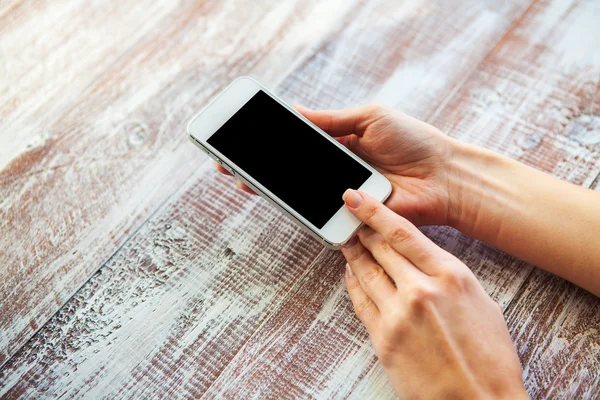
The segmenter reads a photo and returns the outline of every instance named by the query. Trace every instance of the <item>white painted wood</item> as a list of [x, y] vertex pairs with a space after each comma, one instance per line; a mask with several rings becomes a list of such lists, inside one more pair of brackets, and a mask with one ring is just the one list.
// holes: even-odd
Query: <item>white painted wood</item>
[[196, 171], [174, 199], [166, 204], [132, 238], [23, 349], [0, 373], [0, 396], [12, 387], [13, 391], [36, 397], [42, 393], [54, 397], [148, 397], [159, 393], [163, 396], [199, 397], [262, 321], [286, 299], [285, 295], [322, 247], [261, 199], [234, 190], [231, 178], [220, 176], [208, 162]]
[[12, 2], [0, 16], [0, 110], [0, 170], [25, 151], [43, 145], [54, 136], [49, 126], [67, 107], [72, 106], [82, 93], [114, 63], [181, 3], [177, 1], [150, 1], [122, 2], [112, 0], [98, 3], [78, 0], [62, 0], [58, 1], [42, 1]]
[[[294, 65], [302, 60], [319, 39], [332, 29], [353, 3], [339, 0], [318, 3], [266, 2], [261, 3], [207, 2], [187, 2], [159, 24], [78, 98], [71, 99], [71, 106], [46, 124], [47, 138], [14, 160], [0, 172], [1, 236], [4, 249], [0, 256], [0, 263], [11, 267], [0, 270], [0, 365], [4, 362], [36, 332], [125, 241], [205, 160], [203, 154], [189, 144], [185, 130], [186, 121], [219, 89], [239, 75], [252, 74], [269, 86], [276, 84]], [[80, 24], [94, 24], [85, 20], [64, 18], [70, 30], [77, 30]], [[32, 121], [32, 131], [36, 128], [35, 109], [24, 121]], [[60, 64], [52, 64], [55, 74], [61, 75]], [[115, 25], [122, 17], [116, 8], [114, 18]], [[10, 138], [10, 130], [3, 129], [1, 137]], [[298, 35], [310, 26], [311, 35]], [[115, 28], [116, 36], [127, 35]], [[42, 17], [37, 14], [31, 17], [35, 21]], [[19, 58], [12, 65], [27, 61]], [[13, 120], [22, 121], [16, 114]]]
[[[600, 33], [600, 25], [594, 22], [600, 14], [600, 4], [593, 2], [571, 0], [537, 1], [482, 64], [444, 109], [438, 111], [431, 122], [449, 134], [462, 140], [500, 151], [504, 154], [576, 184], [588, 187], [600, 172], [599, 156], [600, 146], [600, 73], [600, 59], [594, 50]], [[571, 40], [570, 47], [564, 40]], [[581, 51], [584, 46], [590, 51]]]
[[[131, 159], [114, 160], [96, 179], [106, 181], [106, 190], [138, 204], [158, 182], [170, 179], [201, 156], [191, 145], [169, 142], [184, 114], [219, 89], [219, 84], [249, 66], [270, 86], [285, 78], [275, 91], [286, 99], [312, 106], [331, 107], [353, 105], [378, 97], [432, 121], [456, 137], [484, 145], [579, 184], [590, 184], [598, 174], [594, 115], [598, 115], [598, 67], [595, 56], [568, 47], [563, 40], [597, 28], [588, 21], [596, 8], [588, 1], [537, 1], [521, 16], [527, 5], [518, 1], [493, 4], [450, 2], [376, 2], [354, 5], [320, 2], [314, 7], [285, 1], [265, 16], [246, 9], [237, 14], [230, 3], [183, 11], [161, 37], [148, 37], [91, 89], [82, 105], [67, 115], [65, 126], [73, 125], [81, 137], [91, 125], [98, 136], [109, 120], [123, 124], [132, 142], [153, 149], [131, 155], [151, 160], [133, 163], [141, 168], [154, 168], [158, 175], [148, 175], [148, 169], [117, 179], [108, 174]], [[217, 177], [209, 164], [204, 164], [13, 358], [0, 371], [0, 393], [10, 396], [129, 397], [197, 397], [274, 398], [311, 397], [394, 398], [375, 356], [366, 333], [354, 315], [342, 282], [344, 262], [340, 254], [324, 250], [261, 200], [234, 192], [230, 178]], [[597, 299], [490, 247], [445, 228], [425, 228], [427, 235], [469, 264], [488, 292], [505, 307], [509, 326], [525, 368], [526, 385], [532, 397], [597, 397], [598, 391]], [[86, 222], [96, 228], [89, 243], [105, 248], [125, 242], [137, 225], [123, 221], [119, 205], [110, 205], [102, 218]], [[180, 22], [193, 12], [206, 13], [229, 26], [190, 25]], [[190, 37], [198, 30], [208, 33], [201, 55]], [[84, 175], [79, 168], [52, 179], [62, 182]], [[81, 123], [74, 112], [93, 109], [94, 115]], [[277, 29], [269, 30], [281, 14], [288, 17]], [[97, 254], [88, 257], [88, 272], [99, 258]], [[481, 40], [472, 40], [462, 29], [475, 31]], [[242, 47], [249, 53], [230, 60], [225, 54], [239, 54]], [[306, 61], [299, 65], [287, 64], [288, 57]], [[45, 159], [32, 151], [32, 165]], [[101, 240], [106, 229], [118, 239]], [[127, 146], [115, 140], [110, 147], [122, 150]], [[159, 171], [176, 157], [164, 176]], [[64, 282], [47, 291], [55, 295]], [[151, 131], [151, 139], [136, 140]], [[69, 272], [82, 265], [77, 259]], [[170, 148], [168, 156], [156, 148]], [[276, 36], [288, 32], [288, 41]], [[100, 128], [89, 121], [104, 121]], [[72, 188], [96, 187], [78, 184]], [[40, 215], [39, 206], [30, 215]], [[166, 197], [169, 189], [158, 189]]]
[[[586, 90], [598, 86], [599, 67], [594, 55], [579, 52], [570, 62], [588, 73], [574, 78], [570, 73], [560, 74], [556, 65], [564, 66], [561, 52], [551, 46], [559, 35], [572, 37], [571, 29], [579, 30], [576, 21], [581, 18], [584, 22], [594, 6], [589, 3], [573, 1], [566, 4], [537, 3], [516, 24], [513, 31], [504, 38], [466, 82], [465, 89], [458, 90], [432, 117], [437, 124], [448, 127], [450, 133], [463, 139], [475, 142], [544, 169], [562, 178], [585, 185], [597, 176], [598, 170], [590, 167], [598, 163], [598, 147], [589, 143], [596, 133], [594, 114], [598, 114], [598, 91]], [[584, 339], [566, 342], [564, 336], [554, 343], [552, 323], [545, 326], [540, 319], [548, 316], [547, 312], [540, 312], [538, 319], [530, 319], [536, 307], [556, 307], [556, 299], [539, 296], [540, 302], [534, 302], [523, 294], [537, 281], [528, 278], [533, 267], [446, 228], [426, 228], [426, 232], [443, 247], [456, 254], [471, 267], [488, 292], [506, 309], [509, 317], [518, 309], [519, 317], [508, 320], [513, 334], [522, 326], [525, 334], [540, 331], [529, 340], [516, 342], [524, 362], [526, 385], [532, 397], [542, 398], [550, 394], [559, 397], [594, 397], [598, 395], [598, 346], [589, 343], [598, 343], [594, 319], [586, 324], [589, 331]], [[351, 353], [336, 342], [345, 335], [335, 335], [321, 327], [299, 333], [300, 339], [293, 333], [276, 348], [268, 338], [284, 336], [267, 322], [231, 363], [212, 388], [216, 396], [239, 394], [250, 397], [283, 392], [253, 384], [253, 380], [269, 379], [276, 388], [296, 384], [294, 372], [289, 372], [293, 365], [302, 364], [300, 353], [310, 347], [300, 340], [313, 341], [318, 346], [355, 361], [354, 368], [358, 371], [369, 371], [357, 390], [362, 398], [375, 398], [391, 396], [379, 366], [367, 367], [372, 361], [367, 357], [357, 356], [363, 347]], [[547, 86], [553, 90], [538, 92], [539, 86], [521, 86], [514, 94], [524, 100], [512, 109], [512, 120], [527, 120], [544, 112], [544, 104], [548, 101], [560, 109], [578, 102], [567, 122], [559, 120], [557, 125], [548, 126], [546, 121], [538, 121], [539, 125], [530, 122], [525, 133], [517, 124], [509, 131], [503, 118], [506, 114], [494, 115], [498, 110], [480, 105], [477, 97], [469, 96], [471, 90], [476, 91], [495, 86], [498, 81], [490, 79], [491, 71], [502, 71], [501, 77], [516, 77], [529, 68], [527, 64], [539, 58], [544, 60], [543, 64], [534, 66], [540, 70], [540, 79], [531, 71], [532, 79], [559, 80]], [[337, 303], [343, 296], [342, 281], [332, 283], [326, 300], [313, 307], [317, 310], [328, 310], [325, 321], [336, 327], [341, 311], [328, 309], [325, 304]], [[331, 390], [344, 382], [357, 382], [344, 374], [326, 377], [321, 385], [307, 385], [318, 397], [329, 398]], [[299, 311], [291, 311], [271, 318], [288, 328]], [[570, 156], [555, 168], [546, 168], [556, 162], [553, 147], [563, 150]], [[527, 135], [537, 128], [540, 135], [548, 135], [541, 143], [531, 143]], [[268, 378], [251, 371], [261, 370], [274, 363], [284, 363], [275, 371], [267, 369]], [[594, 315], [597, 299], [581, 306], [588, 315]], [[541, 349], [540, 354], [533, 362], [526, 359], [528, 349]], [[563, 295], [572, 298], [577, 289], [557, 278], [567, 288]], [[461, 127], [470, 125], [478, 127], [472, 136], [462, 134]], [[551, 368], [558, 358], [568, 367], [563, 371]], [[288, 303], [302, 303], [303, 296], [300, 290]], [[555, 32], [553, 36], [540, 38], [539, 31]], [[566, 11], [556, 18], [546, 17], [557, 13], [556, 7]], [[531, 104], [526, 100], [538, 95], [539, 101]], [[343, 397], [350, 392], [335, 392], [336, 396]], [[498, 141], [497, 130], [502, 130], [504, 136]], [[597, 30], [597, 26], [587, 25], [587, 29]], [[542, 351], [551, 342], [550, 351]], [[557, 91], [567, 94], [562, 97], [557, 96]], [[350, 383], [343, 388], [350, 391]], [[319, 269], [319, 262], [312, 268]]]

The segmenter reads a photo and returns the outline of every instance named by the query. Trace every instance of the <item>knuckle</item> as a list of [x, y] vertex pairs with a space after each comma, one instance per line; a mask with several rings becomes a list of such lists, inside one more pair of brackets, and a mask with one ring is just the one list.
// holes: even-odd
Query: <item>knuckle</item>
[[387, 337], [384, 337], [372, 342], [377, 355], [382, 367], [386, 368], [390, 366], [392, 359], [394, 353], [396, 348], [396, 345], [392, 339]]
[[377, 101], [373, 101], [368, 104], [367, 107], [370, 112], [375, 113], [382, 111], [385, 107], [382, 103]]
[[402, 348], [403, 344], [403, 339], [383, 331], [381, 335], [374, 340], [373, 341], [373, 345], [380, 362], [385, 369], [393, 363], [394, 355]]
[[360, 282], [359, 284], [358, 280], [350, 280], [352, 281], [347, 281], [347, 287], [348, 291], [352, 291], [360, 287]]
[[393, 227], [389, 234], [390, 241], [399, 244], [405, 244], [409, 243], [414, 240], [414, 235], [405, 223], [400, 223]]
[[456, 292], [464, 292], [470, 289], [473, 282], [473, 276], [470, 270], [464, 271], [461, 269], [454, 269], [449, 271], [448, 271], [441, 275], [441, 278], [444, 289]]
[[374, 314], [371, 299], [365, 298], [354, 305], [354, 309], [356, 314], [362, 321], [366, 321], [371, 319]]
[[438, 297], [438, 293], [433, 289], [428, 287], [422, 286], [418, 286], [411, 289], [408, 293], [407, 300], [409, 309], [413, 310], [419, 310], [424, 308], [429, 305], [432, 301]]
[[405, 336], [408, 332], [409, 327], [408, 320], [404, 312], [396, 311], [389, 311], [386, 319], [384, 322], [384, 331], [386, 334], [386, 336], [391, 336], [395, 338], [401, 338]]
[[375, 282], [382, 278], [384, 273], [382, 268], [373, 268], [363, 274], [362, 279], [363, 283], [367, 285], [371, 285]]
[[391, 252], [391, 247], [389, 243], [387, 241], [383, 240], [379, 241], [378, 240], [377, 246], [376, 248], [378, 253], [383, 254], [388, 253], [390, 250]]
[[387, 311], [385, 316], [382, 320], [381, 328], [378, 337], [373, 342], [374, 347], [378, 357], [383, 366], [387, 367], [393, 359], [393, 355], [397, 353], [405, 344], [411, 334], [412, 326], [409, 320], [409, 317], [405, 309], [400, 307], [396, 307]]
[[365, 216], [366, 221], [370, 221], [378, 214], [379, 210], [379, 204], [373, 203], [366, 205], [364, 210]]

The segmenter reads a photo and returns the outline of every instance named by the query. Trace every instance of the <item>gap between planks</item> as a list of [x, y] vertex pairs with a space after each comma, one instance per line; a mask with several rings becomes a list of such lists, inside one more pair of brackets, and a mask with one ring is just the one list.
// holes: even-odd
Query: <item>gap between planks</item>
[[[23, 344], [13, 351], [4, 361], [0, 363], [0, 369], [7, 363], [54, 317], [79, 291], [94, 275], [97, 271], [113, 257], [145, 224], [172, 196], [171, 194], [152, 211], [140, 223], [132, 232], [106, 259], [101, 261], [98, 266], [70, 295], [54, 313], [48, 315], [46, 319], [38, 325], [37, 329], [31, 332], [28, 340], [24, 341]], [[101, 71], [95, 76], [91, 78], [89, 82], [73, 100], [62, 107], [58, 110], [57, 115], [64, 115], [78, 105], [81, 98], [85, 98], [87, 94], [91, 92], [92, 88], [112, 71], [117, 64], [129, 55], [143, 43], [148, 35], [152, 33], [154, 28], [150, 28], [145, 34], [141, 36], [128, 47]], [[177, 14], [177, 8], [160, 17], [156, 22], [155, 27], [160, 25], [165, 21]], [[6, 17], [7, 13], [20, 5], [21, 1], [17, 0], [7, 8], [0, 12], [0, 18]], [[17, 177], [21, 178], [47, 171], [46, 169], [41, 171], [33, 171], [29, 174]], [[192, 171], [188, 177], [184, 180], [184, 184], [195, 173]], [[183, 187], [182, 183], [173, 193], [178, 192]], [[199, 7], [202, 7], [207, 3], [205, 2]], [[56, 166], [59, 168], [63, 166]]]
[[599, 175], [597, 175], [589, 186], [588, 188], [593, 190], [598, 186], [599, 189], [600, 187], [600, 173], [597, 174]]
[[490, 55], [494, 53], [494, 52], [510, 33], [518, 26], [522, 23], [523, 19], [532, 9], [539, 0], [530, 0], [529, 4], [525, 10], [516, 18], [512, 22], [505, 32], [495, 44], [490, 47], [490, 51], [484, 56], [478, 64], [477, 64], [466, 74], [464, 79], [458, 82], [440, 104], [428, 117], [425, 121], [427, 122], [435, 120], [439, 115], [455, 96], [458, 92], [475, 73]]
[[[175, 191], [156, 207], [156, 209], [150, 213], [114, 251], [107, 259], [100, 263], [99, 267], [80, 285], [78, 289], [74, 291], [68, 299], [51, 315], [48, 318], [44, 323], [39, 325], [38, 329], [33, 332], [28, 340], [23, 343], [11, 356], [6, 359], [4, 363], [0, 365], [0, 369], [14, 358], [26, 345], [32, 341], [35, 337], [56, 314], [60, 313], [89, 281], [93, 278], [95, 274], [115, 256], [122, 248], [126, 246], [137, 233], [137, 232], [141, 230], [151, 218], [159, 212], [162, 208], [174, 195], [182, 190], [185, 186], [195, 175], [195, 171], [192, 171], [188, 177], [184, 181]], [[205, 160], [197, 167], [200, 168], [208, 162], [213, 161], [209, 157], [205, 156]]]
[[[503, 42], [505, 38], [520, 22], [529, 11], [537, 0], [532, 0], [524, 11], [517, 17], [500, 38], [489, 50], [479, 63], [475, 64], [458, 84], [453, 87], [451, 91], [440, 104], [425, 120], [427, 122], [432, 121], [444, 108], [477, 70], [489, 55]], [[276, 309], [271, 311], [269, 316], [267, 316], [237, 351], [228, 364], [233, 364], [252, 339], [257, 336], [262, 327], [270, 321], [271, 317], [277, 313], [295, 293], [303, 278], [310, 273], [327, 249], [323, 248], [317, 255], [309, 266], [295, 281]], [[525, 279], [523, 279], [515, 294], [502, 310], [505, 311], [520, 291], [528, 280], [534, 269], [531, 269]], [[206, 395], [226, 370], [222, 369], [219, 374], [211, 383], [201, 398], [205, 398]], [[366, 372], [366, 374], [370, 373], [377, 365], [375, 362]]]
[[[328, 250], [324, 247], [315, 257], [309, 266], [304, 271], [304, 272], [295, 279], [289, 290], [284, 296], [279, 305], [267, 316], [262, 321], [252, 334], [248, 336], [243, 345], [239, 347], [239, 348], [230, 360], [228, 364], [232, 364], [237, 359], [239, 354], [243, 352], [251, 340], [258, 335], [258, 332], [270, 321], [272, 316], [282, 309], [289, 299], [291, 299], [296, 292], [298, 287], [302, 284], [303, 278], [310, 273], [317, 262], [321, 259], [321, 255]], [[220, 377], [228, 368], [223, 368], [206, 389], [201, 399], [205, 398], [207, 394], [214, 385], [218, 381]]]
[[[32, 340], [35, 336], [56, 314], [60, 312], [91, 278], [134, 237], [137, 232], [168, 202], [175, 197], [190, 179], [194, 179], [195, 171], [192, 171], [188, 177], [159, 204], [149, 213], [123, 242], [104, 260], [100, 262], [98, 266], [77, 289], [73, 291], [66, 301], [44, 320], [23, 344], [0, 364], [0, 369], [11, 360], [28, 343]], [[81, 92], [78, 98], [62, 107], [59, 114], [64, 114], [73, 108], [79, 98], [83, 97], [87, 93], [121, 61], [139, 47], [153, 30], [150, 29], [116, 58], [100, 73], [89, 81], [90, 82]], [[284, 70], [280, 77], [272, 87], [278, 87], [294, 71], [312, 55], [316, 49], [329, 37], [329, 33], [338, 31], [341, 26], [340, 22], [326, 35], [324, 35], [305, 49], [289, 64], [288, 68]], [[354, 5], [349, 7], [348, 11], [339, 17], [338, 22], [343, 20], [345, 16], [355, 10], [359, 5], [360, 1], [354, 0]], [[155, 26], [159, 26], [159, 24], [177, 14], [177, 10], [173, 10], [162, 17], [157, 21]], [[325, 248], [317, 254], [310, 267], [304, 272], [310, 271], [313, 264], [326, 249]], [[207, 97], [207, 105], [218, 92], [218, 90]], [[201, 165], [212, 159], [207, 157]], [[292, 291], [286, 294], [285, 298], [287, 299]], [[12, 4], [11, 8], [19, 4], [17, 3]], [[201, 9], [207, 2], [200, 6]], [[265, 319], [265, 321], [269, 319], [268, 315]]]

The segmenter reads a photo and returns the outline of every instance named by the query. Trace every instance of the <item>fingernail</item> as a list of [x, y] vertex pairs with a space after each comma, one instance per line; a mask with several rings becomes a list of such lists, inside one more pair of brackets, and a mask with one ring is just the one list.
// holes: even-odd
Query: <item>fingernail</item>
[[243, 190], [242, 183], [242, 182], [238, 180], [237, 182], [236, 180], [236, 188], [239, 190]]
[[343, 198], [344, 200], [346, 205], [351, 208], [359, 208], [363, 201], [363, 199], [359, 192], [351, 189], [349, 189], [344, 193]]
[[348, 278], [350, 278], [354, 276], [354, 275], [350, 266], [348, 265], [350, 264], [346, 264], [346, 273]]
[[354, 236], [343, 246], [346, 248], [350, 248], [357, 244], [358, 240], [359, 239], [355, 236]]

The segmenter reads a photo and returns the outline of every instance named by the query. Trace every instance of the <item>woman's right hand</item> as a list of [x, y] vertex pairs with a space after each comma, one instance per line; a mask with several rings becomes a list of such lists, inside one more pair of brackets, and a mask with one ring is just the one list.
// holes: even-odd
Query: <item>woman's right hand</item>
[[523, 386], [521, 366], [506, 325], [501, 307], [492, 300], [467, 266], [455, 257], [437, 246], [409, 222], [366, 194], [350, 189], [343, 196], [348, 210], [365, 224], [354, 240], [348, 243], [342, 251], [347, 261], [346, 282], [349, 296], [357, 315], [368, 331], [375, 351], [394, 389], [400, 398], [439, 399], [480, 399], [526, 399], [527, 395]]
[[[454, 209], [451, 195], [450, 162], [456, 142], [432, 126], [400, 112], [377, 103], [367, 105], [349, 109], [316, 111], [297, 106], [297, 110], [315, 124], [381, 172], [389, 179], [393, 187], [392, 193], [385, 205], [416, 225], [447, 225], [451, 219]], [[238, 181], [238, 187], [252, 194], [251, 189]], [[228, 173], [222, 167], [218, 167], [221, 172]]]

